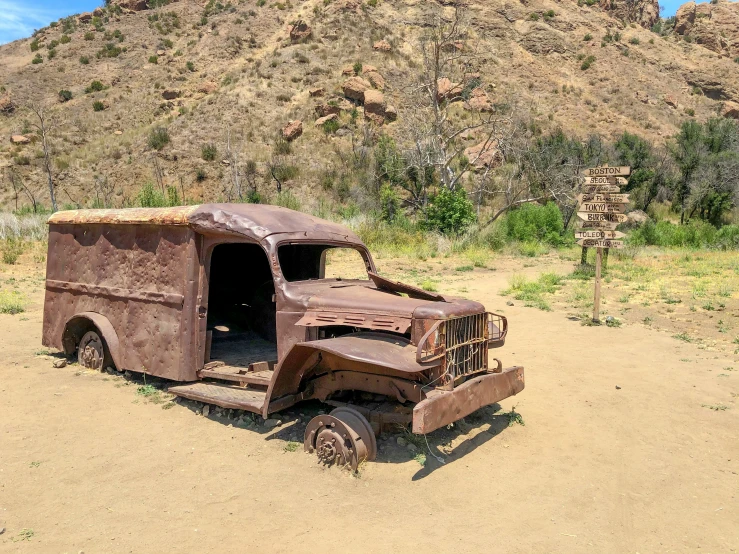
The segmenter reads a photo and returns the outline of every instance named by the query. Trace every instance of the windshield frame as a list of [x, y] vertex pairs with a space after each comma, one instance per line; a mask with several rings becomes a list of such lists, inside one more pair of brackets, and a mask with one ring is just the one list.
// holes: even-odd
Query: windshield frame
[[372, 272], [376, 274], [376, 268], [371, 255], [367, 247], [362, 243], [337, 240], [305, 239], [296, 239], [292, 238], [282, 240], [274, 244], [274, 256], [275, 270], [278, 270], [280, 276], [284, 283], [289, 284], [295, 284], [328, 281], [332, 282], [353, 281], [372, 282], [368, 273], [365, 279], [344, 279], [340, 277], [325, 278], [323, 275], [315, 279], [291, 280], [286, 278], [279, 260], [279, 248], [286, 245], [325, 245], [331, 247], [324, 250], [321, 255], [321, 265], [322, 271], [325, 275], [325, 259], [326, 253], [332, 248], [348, 248], [358, 251], [364, 262], [366, 273]]

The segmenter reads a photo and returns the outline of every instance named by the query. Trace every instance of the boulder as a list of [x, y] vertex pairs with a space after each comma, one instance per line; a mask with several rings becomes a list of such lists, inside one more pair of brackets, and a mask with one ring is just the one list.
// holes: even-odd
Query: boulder
[[103, 9], [100, 7], [98, 7], [94, 9], [92, 13], [94, 17], [103, 17], [104, 13]]
[[4, 94], [0, 96], [0, 113], [7, 114], [11, 114], [15, 110], [15, 106], [9, 93]]
[[496, 141], [484, 141], [476, 145], [469, 147], [464, 150], [464, 156], [468, 159], [470, 164], [476, 169], [482, 169], [488, 167], [494, 168], [500, 166], [503, 160], [503, 156], [499, 149]]
[[218, 89], [218, 85], [214, 82], [210, 81], [206, 81], [201, 83], [198, 88], [198, 92], [209, 94], [214, 92]]
[[722, 107], [721, 112], [721, 116], [725, 118], [739, 119], [739, 103], [733, 102], [725, 102]]
[[302, 125], [302, 121], [298, 120], [289, 121], [287, 125], [283, 128], [281, 132], [284, 139], [290, 142], [296, 139], [302, 135], [303, 129]]
[[157, 50], [156, 53], [157, 56], [163, 56], [167, 53], [165, 52], [167, 51], [159, 49], [161, 50]]
[[465, 103], [465, 107], [471, 110], [483, 112], [489, 112], [493, 111], [493, 104], [485, 92], [481, 87], [477, 87], [472, 90], [470, 97]]
[[641, 210], [634, 210], [626, 214], [627, 219], [623, 226], [628, 228], [632, 228], [639, 227], [645, 223], [649, 220], [649, 216], [645, 212]]
[[682, 35], [690, 30], [695, 20], [696, 10], [696, 6], [695, 2], [691, 1], [680, 6], [677, 11], [675, 17], [674, 32]]
[[162, 98], [166, 100], [173, 100], [179, 98], [181, 95], [181, 91], [177, 89], [167, 89], [162, 92]]
[[53, 367], [56, 368], [63, 368], [67, 366], [67, 360], [64, 358], [60, 358], [62, 359], [58, 359], [53, 362]]
[[301, 42], [306, 40], [312, 35], [312, 30], [310, 26], [302, 20], [298, 20], [292, 27], [290, 31], [290, 38], [292, 42]]
[[347, 97], [361, 102], [364, 96], [364, 92], [372, 87], [371, 83], [361, 77], [355, 76], [346, 80], [342, 86], [343, 93]]
[[77, 19], [79, 23], [85, 23], [90, 22], [93, 16], [92, 12], [83, 12], [83, 13], [78, 14]]
[[319, 88], [309, 89], [309, 96], [312, 97], [320, 97], [324, 96], [325, 92], [325, 88], [320, 87]]
[[374, 89], [369, 89], [364, 92], [364, 96], [363, 100], [365, 113], [365, 118], [378, 124], [383, 124], [385, 119], [386, 104], [383, 93]]
[[678, 103], [675, 97], [669, 94], [664, 96], [664, 102], [669, 106], [673, 108], [677, 108], [678, 107]]
[[447, 100], [452, 102], [461, 99], [463, 88], [460, 84], [454, 84], [447, 78], [442, 78], [437, 81], [437, 101]]
[[388, 104], [386, 107], [385, 112], [385, 116], [387, 120], [391, 122], [396, 120], [398, 116], [397, 109], [393, 106]]
[[338, 119], [338, 115], [334, 113], [329, 114], [329, 115], [316, 119], [315, 124], [315, 126], [322, 126], [324, 123]]
[[320, 117], [324, 117], [331, 114], [339, 114], [343, 111], [351, 111], [355, 106], [350, 102], [343, 98], [341, 99], [333, 99], [329, 102], [318, 105], [315, 109], [316, 114]]
[[354, 71], [353, 66], [347, 66], [342, 69], [342, 74], [343, 76], [347, 76], [354, 75]]
[[659, 7], [658, 0], [600, 0], [600, 7], [625, 23], [636, 23], [649, 30], [659, 19]]
[[378, 70], [375, 66], [368, 64], [363, 64], [362, 71], [363, 74], [373, 72], [377, 72]]
[[375, 71], [363, 71], [363, 75], [371, 84], [375, 88], [382, 90], [384, 90], [385, 86], [385, 81], [381, 74], [375, 70]]
[[378, 41], [373, 44], [373, 49], [377, 51], [386, 52], [390, 52], [392, 49], [392, 47], [388, 41], [383, 39], [383, 40]]
[[11, 143], [14, 144], [27, 144], [31, 142], [30, 138], [24, 135], [12, 135], [10, 138]]
[[148, 0], [112, 0], [111, 3], [120, 6], [124, 10], [129, 10], [134, 12], [141, 11], [149, 9]]

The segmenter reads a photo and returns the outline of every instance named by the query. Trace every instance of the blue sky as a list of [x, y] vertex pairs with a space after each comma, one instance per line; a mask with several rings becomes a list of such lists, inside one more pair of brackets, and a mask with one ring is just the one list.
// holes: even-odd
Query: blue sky
[[50, 0], [0, 0], [0, 44], [27, 37], [31, 35], [34, 29], [41, 28], [58, 19], [69, 15], [91, 10], [103, 4], [103, 0], [72, 0], [68, 1]]

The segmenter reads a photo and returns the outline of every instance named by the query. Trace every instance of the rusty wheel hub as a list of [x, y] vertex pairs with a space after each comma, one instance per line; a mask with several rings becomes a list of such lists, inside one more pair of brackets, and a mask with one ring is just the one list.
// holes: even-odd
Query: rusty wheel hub
[[82, 366], [89, 369], [102, 370], [104, 358], [104, 348], [102, 340], [95, 331], [90, 331], [85, 334], [80, 342], [78, 349], [78, 363]]
[[376, 440], [370, 424], [362, 414], [350, 407], [341, 407], [334, 410], [329, 414], [317, 416], [310, 421], [305, 432], [304, 447], [307, 452], [315, 452], [322, 463], [329, 465], [335, 464], [350, 467], [354, 471], [362, 461], [370, 461], [375, 459], [377, 451]]

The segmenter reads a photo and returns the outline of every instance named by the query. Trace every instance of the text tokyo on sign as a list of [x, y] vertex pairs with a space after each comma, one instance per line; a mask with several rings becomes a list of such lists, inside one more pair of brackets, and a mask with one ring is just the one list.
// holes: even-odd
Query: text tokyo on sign
[[626, 205], [622, 203], [617, 204], [604, 202], [585, 202], [579, 205], [579, 210], [586, 212], [609, 213], [625, 213]]
[[628, 182], [626, 178], [620, 177], [613, 177], [594, 176], [590, 177], [585, 177], [583, 185], [626, 185]]
[[608, 248], [617, 248], [615, 249], [623, 248], [623, 241], [606, 239], [577, 239], [577, 244], [585, 247]]
[[613, 230], [597, 229], [591, 230], [583, 230], [575, 231], [575, 239], [617, 239], [625, 237], [625, 234], [621, 232]]
[[577, 214], [580, 219], [590, 222], [595, 221], [599, 221], [621, 223], [625, 222], [627, 220], [627, 216], [625, 214], [615, 213], [597, 213], [581, 211], [578, 211]]
[[628, 176], [630, 173], [630, 167], [610, 167], [606, 166], [602, 167], [591, 168], [585, 169], [583, 173], [587, 176]]

